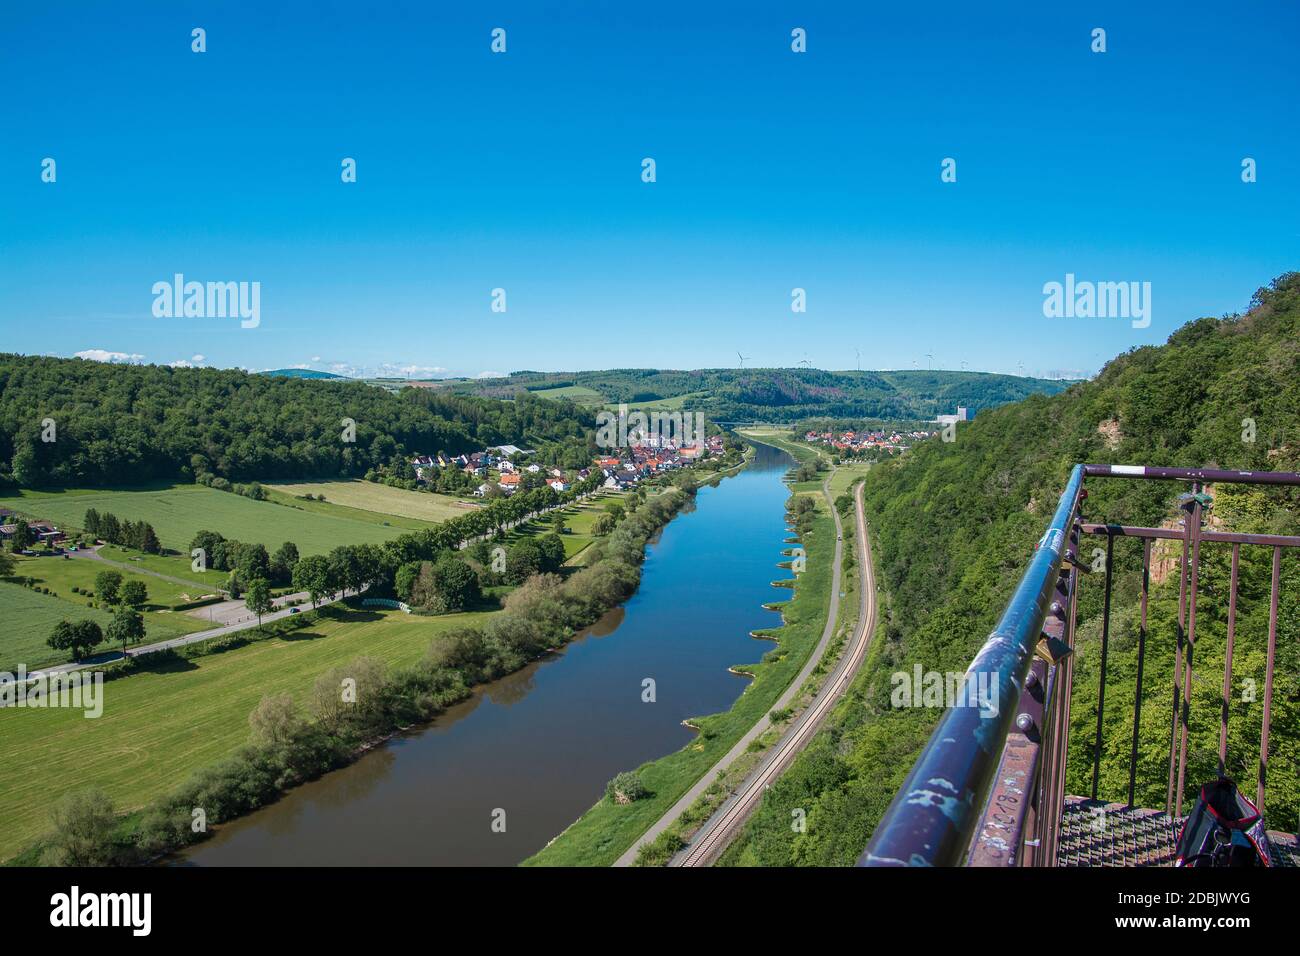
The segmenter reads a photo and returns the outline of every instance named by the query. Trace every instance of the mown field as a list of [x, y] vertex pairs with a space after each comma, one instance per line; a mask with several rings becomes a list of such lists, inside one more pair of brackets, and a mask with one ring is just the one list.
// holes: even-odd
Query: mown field
[[54, 651], [46, 645], [46, 640], [59, 620], [74, 620], [91, 619], [105, 629], [111, 616], [108, 612], [76, 604], [36, 592], [20, 585], [0, 581], [0, 671], [15, 672], [18, 664], [22, 663], [29, 669], [65, 660], [66, 656]]
[[[418, 519], [423, 522], [435, 523], [463, 515], [473, 507], [452, 496], [406, 490], [364, 480], [293, 483], [271, 483], [265, 487], [296, 497], [308, 494], [326, 496], [326, 504], [332, 503], [352, 509], [385, 515]], [[312, 502], [294, 502], [308, 505]]]
[[201, 572], [194, 572], [189, 554], [179, 555], [153, 555], [114, 545], [105, 545], [98, 548], [98, 553], [107, 560], [128, 565], [136, 569], [183, 579], [192, 582], [198, 590], [207, 593], [224, 588], [228, 580], [228, 572], [212, 570]]
[[146, 643], [196, 632], [210, 626], [205, 621], [171, 609], [197, 598], [205, 589], [197, 586], [190, 588], [149, 575], [133, 573], [89, 558], [17, 557], [14, 576], [34, 578], [38, 586], [50, 588], [51, 595], [39, 594], [17, 584], [5, 584], [3, 594], [7, 596], [15, 590], [28, 597], [22, 604], [4, 602], [0, 634], [0, 669], [11, 670], [20, 661], [29, 667], [65, 661], [69, 657], [53, 652], [44, 642], [60, 619], [76, 620], [89, 616], [105, 628], [111, 615], [106, 611], [86, 607], [90, 598], [72, 592], [74, 586], [93, 593], [96, 574], [105, 570], [118, 570], [125, 580], [140, 580], [148, 589], [148, 602], [142, 609], [146, 631]]
[[470, 621], [483, 619], [487, 612], [430, 617], [409, 616], [398, 612], [341, 609], [307, 629], [221, 653], [194, 658], [155, 672], [147, 672], [107, 682], [103, 687], [104, 713], [96, 720], [71, 710], [0, 710], [0, 764], [15, 770], [0, 780], [0, 861], [11, 857], [47, 829], [49, 804], [67, 791], [101, 786], [122, 810], [137, 808], [183, 781], [190, 772], [229, 755], [249, 738], [248, 715], [264, 695], [288, 693], [304, 703], [318, 675], [362, 655], [375, 656], [395, 666], [418, 661], [438, 634]]
[[150, 522], [164, 548], [187, 553], [196, 531], [213, 529], [229, 539], [262, 544], [272, 551], [285, 541], [294, 541], [302, 555], [324, 553], [341, 544], [381, 543], [403, 533], [401, 528], [277, 505], [196, 485], [174, 485], [138, 490], [68, 490], [56, 492], [26, 490], [0, 499], [0, 505], [67, 527], [81, 528], [87, 508], [113, 513], [121, 519]]

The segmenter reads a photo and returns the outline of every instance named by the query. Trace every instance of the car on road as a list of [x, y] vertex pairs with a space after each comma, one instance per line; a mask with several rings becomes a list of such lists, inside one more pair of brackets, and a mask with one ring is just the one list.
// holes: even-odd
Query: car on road
[[291, 607], [293, 608], [290, 608], [290, 614], [295, 614], [299, 613], [299, 608], [295, 607]]

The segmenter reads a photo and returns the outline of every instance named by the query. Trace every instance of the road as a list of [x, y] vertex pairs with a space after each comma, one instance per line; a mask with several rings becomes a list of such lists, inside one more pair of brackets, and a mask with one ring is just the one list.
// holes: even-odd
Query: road
[[864, 513], [862, 483], [855, 488], [855, 506], [860, 574], [859, 591], [861, 604], [855, 629], [837, 665], [819, 691], [813, 703], [792, 725], [739, 788], [705, 823], [694, 836], [690, 844], [672, 859], [670, 866], [707, 866], [721, 854], [740, 827], [758, 805], [767, 789], [785, 770], [812, 738], [830, 711], [848, 688], [866, 655], [876, 623], [877, 609], [874, 574]]
[[[837, 622], [841, 587], [843, 544], [843, 526], [830, 492], [830, 475], [823, 484], [823, 492], [829, 504], [836, 529], [836, 539], [832, 570], [831, 596], [826, 624], [818, 644], [807, 662], [782, 695], [757, 723], [657, 821], [615, 862], [614, 866], [630, 866], [634, 864], [640, 848], [654, 840], [700, 797], [707, 788], [737, 759], [745, 753], [752, 742], [767, 731], [771, 726], [770, 713], [789, 706], [824, 655], [833, 637]], [[859, 522], [863, 521], [859, 504]], [[704, 825], [707, 829], [712, 819]]]
[[[159, 651], [171, 649], [227, 635], [258, 626], [259, 621], [251, 614], [248, 619], [184, 636], [131, 649], [129, 656], [133, 658]], [[28, 679], [60, 673], [66, 673], [96, 667], [122, 659], [123, 655], [119, 650], [108, 653], [101, 653], [80, 662], [61, 664], [28, 673]], [[286, 607], [263, 616], [261, 623], [267, 623], [291, 615], [292, 609]], [[304, 592], [296, 595], [287, 595], [277, 600], [280, 604], [292, 600], [306, 600], [309, 596]], [[317, 606], [322, 607], [342, 598], [335, 597], [321, 601]]]

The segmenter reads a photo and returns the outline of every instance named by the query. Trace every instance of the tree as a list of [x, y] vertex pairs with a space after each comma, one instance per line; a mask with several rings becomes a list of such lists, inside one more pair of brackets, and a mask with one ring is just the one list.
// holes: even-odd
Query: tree
[[592, 525], [592, 533], [596, 536], [602, 536], [607, 535], [614, 529], [616, 522], [612, 515], [604, 513], [597, 516]]
[[322, 598], [332, 597], [334, 591], [331, 585], [331, 576], [329, 560], [324, 555], [314, 555], [301, 559], [294, 567], [292, 577], [292, 585], [296, 590], [308, 592], [314, 609]]
[[148, 599], [147, 587], [144, 582], [138, 579], [129, 579], [121, 586], [120, 599], [122, 604], [129, 607], [137, 608], [145, 604]]
[[15, 566], [14, 560], [10, 554], [0, 549], [0, 578], [6, 577], [12, 574]]
[[92, 535], [98, 534], [100, 517], [96, 509], [91, 508], [86, 511], [83, 523], [84, 530]]
[[282, 694], [273, 696], [264, 696], [249, 716], [249, 723], [254, 743], [270, 746], [282, 746], [293, 742], [307, 726], [297, 711], [297, 707], [291, 695]]
[[292, 542], [284, 542], [271, 559], [270, 568], [271, 580], [281, 584], [291, 583], [293, 569], [300, 557], [297, 546]]
[[270, 558], [265, 547], [260, 544], [245, 544], [240, 546], [234, 566], [245, 585], [257, 578], [270, 579]]
[[12, 460], [12, 474], [15, 482], [22, 486], [31, 487], [39, 485], [43, 477], [43, 473], [36, 455], [34, 444], [29, 438], [25, 438], [17, 444]]
[[245, 603], [248, 610], [257, 615], [259, 626], [262, 622], [263, 615], [271, 612], [274, 607], [271, 596], [270, 586], [265, 578], [254, 578], [248, 584], [245, 596]]
[[80, 660], [86, 652], [103, 642], [104, 636], [97, 622], [88, 619], [76, 621], [62, 620], [56, 625], [47, 641], [48, 646], [55, 650], [68, 652], [74, 660]]
[[149, 554], [157, 554], [161, 553], [162, 548], [154, 530], [150, 524], [144, 523], [140, 536], [139, 549]]
[[123, 582], [123, 575], [116, 570], [106, 569], [96, 575], [94, 586], [96, 597], [105, 605], [115, 605], [120, 602], [121, 596], [119, 592]]
[[26, 520], [20, 518], [15, 523], [15, 529], [11, 537], [11, 546], [13, 551], [21, 551], [29, 548], [34, 541], [35, 537]]
[[139, 612], [129, 607], [122, 607], [115, 612], [108, 626], [106, 638], [110, 643], [121, 645], [125, 657], [128, 645], [140, 642], [145, 637], [145, 628], [142, 616]]
[[118, 823], [112, 801], [101, 789], [68, 792], [56, 802], [50, 812], [52, 828], [42, 862], [51, 865], [61, 866], [94, 867], [106, 866], [113, 862], [114, 852], [112, 837]]
[[604, 510], [617, 522], [623, 518], [625, 514], [625, 508], [619, 501], [607, 503]]
[[434, 564], [432, 568], [433, 586], [448, 611], [459, 611], [477, 602], [482, 597], [477, 575], [473, 569], [454, 556], [447, 555]]

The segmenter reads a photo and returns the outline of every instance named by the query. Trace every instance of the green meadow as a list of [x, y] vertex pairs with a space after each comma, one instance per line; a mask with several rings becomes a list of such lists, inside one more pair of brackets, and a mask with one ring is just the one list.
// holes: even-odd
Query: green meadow
[[134, 490], [67, 490], [54, 492], [26, 490], [0, 499], [0, 505], [38, 518], [50, 520], [62, 527], [81, 528], [87, 508], [112, 513], [121, 519], [150, 522], [164, 548], [187, 553], [196, 531], [213, 529], [229, 539], [262, 544], [272, 551], [285, 541], [293, 541], [303, 555], [325, 553], [340, 544], [380, 543], [399, 535], [404, 529], [394, 526], [385, 527], [381, 522], [314, 512], [249, 498], [196, 485], [173, 485]]
[[107, 610], [88, 608], [89, 596], [72, 592], [74, 587], [93, 593], [96, 575], [105, 570], [118, 570], [124, 580], [140, 580], [148, 590], [148, 602], [142, 607], [147, 643], [196, 632], [212, 626], [198, 618], [172, 609], [196, 599], [205, 589], [198, 586], [190, 588], [146, 574], [135, 573], [88, 558], [17, 557], [14, 577], [33, 578], [38, 587], [49, 588], [51, 595], [38, 593], [17, 584], [0, 582], [0, 593], [5, 599], [2, 609], [4, 627], [0, 631], [0, 670], [11, 670], [20, 661], [29, 667], [62, 662], [69, 658], [51, 650], [44, 642], [58, 621], [91, 618], [105, 628], [111, 616]]
[[364, 609], [331, 608], [307, 628], [224, 652], [160, 663], [158, 669], [108, 681], [103, 686], [103, 715], [95, 720], [69, 709], [0, 709], [0, 763], [19, 772], [6, 773], [0, 785], [0, 861], [13, 856], [47, 829], [49, 804], [70, 790], [101, 787], [122, 811], [138, 808], [182, 782], [192, 771], [230, 755], [249, 738], [248, 716], [264, 695], [288, 693], [304, 704], [318, 675], [363, 655], [377, 657], [396, 667], [419, 661], [437, 636], [453, 627], [486, 617], [490, 611], [429, 617]]

